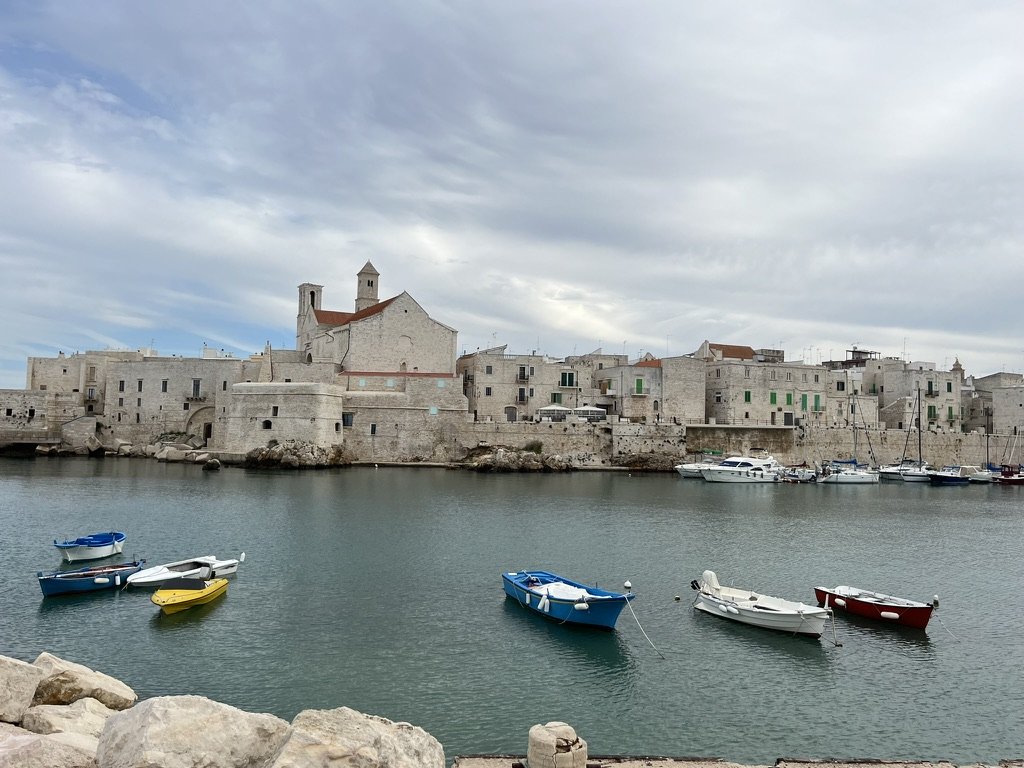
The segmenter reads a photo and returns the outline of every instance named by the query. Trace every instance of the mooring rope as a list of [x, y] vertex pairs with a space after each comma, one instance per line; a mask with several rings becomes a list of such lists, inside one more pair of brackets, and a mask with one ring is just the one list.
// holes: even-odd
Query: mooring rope
[[638, 618], [632, 608], [631, 603], [627, 598], [626, 604], [643, 635], [651, 646], [662, 659], [666, 658], [664, 654], [655, 646], [640, 623]]

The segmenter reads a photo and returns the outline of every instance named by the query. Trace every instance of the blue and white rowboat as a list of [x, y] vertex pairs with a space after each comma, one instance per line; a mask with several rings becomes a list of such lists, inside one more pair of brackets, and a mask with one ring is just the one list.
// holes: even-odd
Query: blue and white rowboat
[[136, 560], [131, 562], [101, 566], [93, 566], [70, 571], [56, 571], [48, 574], [37, 572], [40, 587], [44, 596], [86, 592], [123, 587], [129, 576], [141, 570], [145, 564], [146, 560]]
[[122, 552], [126, 536], [123, 532], [104, 532], [92, 534], [72, 540], [66, 540], [62, 542], [54, 541], [54, 545], [60, 552], [63, 559], [69, 562], [105, 558]]
[[561, 623], [568, 623], [613, 629], [620, 612], [635, 595], [630, 592], [615, 592], [580, 583], [546, 571], [503, 572], [502, 579], [505, 593], [525, 607], [541, 615]]

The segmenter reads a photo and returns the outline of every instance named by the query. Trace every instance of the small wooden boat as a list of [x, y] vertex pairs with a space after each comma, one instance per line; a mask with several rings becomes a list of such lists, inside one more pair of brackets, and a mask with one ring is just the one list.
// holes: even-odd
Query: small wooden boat
[[86, 592], [119, 587], [125, 584], [129, 576], [139, 571], [145, 565], [145, 559], [123, 563], [88, 567], [67, 571], [55, 571], [46, 575], [41, 571], [37, 572], [38, 581], [44, 596]]
[[228, 587], [228, 579], [222, 578], [210, 580], [182, 578], [167, 582], [151, 596], [151, 601], [160, 607], [163, 613], [170, 614], [208, 603], [226, 594]]
[[864, 617], [921, 629], [925, 628], [933, 611], [938, 607], [938, 596], [934, 597], [932, 603], [924, 603], [848, 586], [838, 586], [833, 588], [814, 587], [814, 591], [819, 605], [842, 610]]
[[60, 552], [63, 559], [69, 562], [105, 558], [122, 552], [126, 536], [123, 532], [105, 532], [92, 534], [74, 539], [61, 542], [54, 540], [54, 545]]
[[181, 578], [193, 578], [203, 580], [221, 578], [237, 572], [240, 561], [244, 559], [244, 552], [239, 559], [229, 559], [223, 560], [210, 555], [172, 562], [144, 569], [126, 579], [128, 586], [158, 588], [171, 580]]
[[505, 593], [525, 607], [536, 613], [559, 622], [613, 629], [620, 612], [635, 595], [629, 591], [629, 581], [625, 586], [627, 593], [615, 592], [580, 583], [546, 571], [503, 572], [502, 579]]
[[713, 615], [758, 627], [819, 638], [824, 629], [826, 619], [831, 615], [829, 610], [786, 599], [760, 594], [747, 589], [720, 586], [716, 573], [706, 569], [699, 580], [691, 581], [691, 587], [698, 592], [694, 604], [694, 608]]

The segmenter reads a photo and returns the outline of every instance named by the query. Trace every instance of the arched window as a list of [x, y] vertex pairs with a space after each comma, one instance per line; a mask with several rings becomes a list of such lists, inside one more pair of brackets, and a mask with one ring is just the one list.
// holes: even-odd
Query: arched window
[[272, 421], [268, 419], [269, 420], [264, 420], [262, 423], [262, 427], [264, 430], [268, 430], [272, 428]]

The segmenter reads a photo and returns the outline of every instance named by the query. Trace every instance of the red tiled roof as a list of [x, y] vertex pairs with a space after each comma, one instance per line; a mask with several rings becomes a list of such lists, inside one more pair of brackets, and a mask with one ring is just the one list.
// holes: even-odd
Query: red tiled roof
[[634, 367], [644, 367], [661, 368], [661, 359], [651, 359], [649, 360], [642, 360], [635, 363]]
[[380, 312], [393, 302], [398, 297], [393, 297], [384, 301], [381, 301], [376, 304], [354, 313], [323, 310], [314, 310], [315, 316], [319, 325], [323, 325], [334, 327], [345, 325], [350, 323], [376, 314]]
[[722, 359], [754, 360], [754, 349], [748, 346], [709, 343], [709, 348], [721, 352]]

